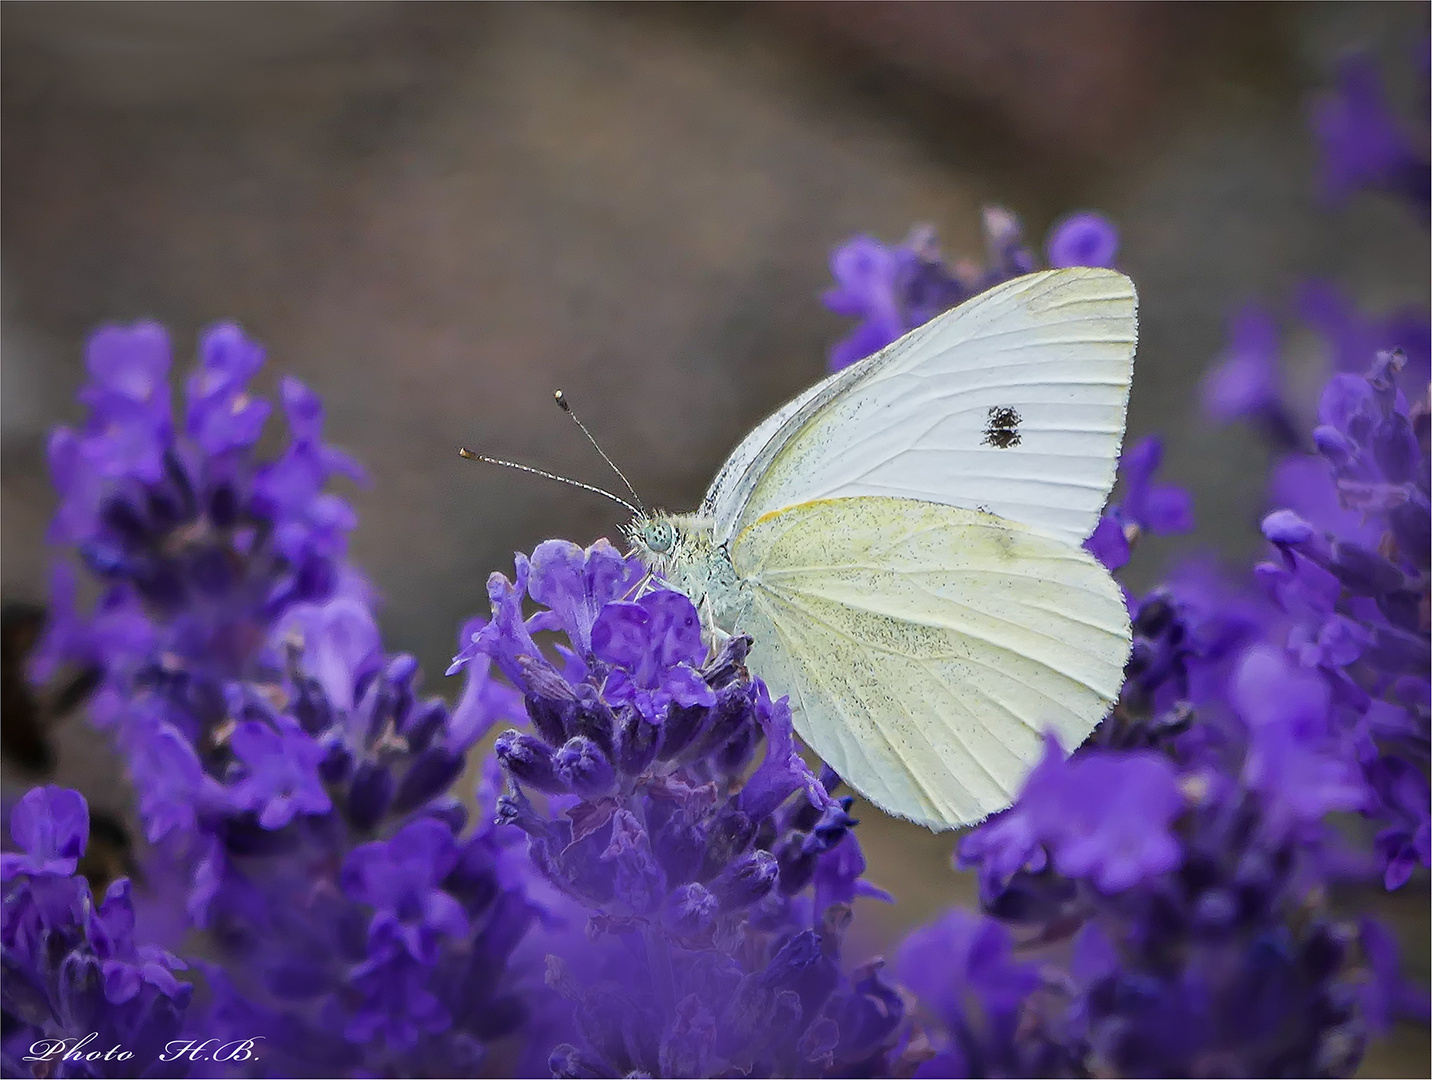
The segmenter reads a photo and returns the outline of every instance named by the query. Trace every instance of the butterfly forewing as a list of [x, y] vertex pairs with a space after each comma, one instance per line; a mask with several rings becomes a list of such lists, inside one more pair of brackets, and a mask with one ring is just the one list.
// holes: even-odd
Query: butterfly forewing
[[1033, 274], [1004, 283], [913, 331], [882, 352], [825, 380], [762, 424], [727, 461], [702, 506], [715, 522], [716, 540], [725, 541], [768, 512], [820, 498], [892, 496], [986, 510], [1075, 545], [1091, 533], [1112, 485], [1123, 432], [1136, 335], [1136, 296], [1131, 280], [1114, 270], [1070, 268]]

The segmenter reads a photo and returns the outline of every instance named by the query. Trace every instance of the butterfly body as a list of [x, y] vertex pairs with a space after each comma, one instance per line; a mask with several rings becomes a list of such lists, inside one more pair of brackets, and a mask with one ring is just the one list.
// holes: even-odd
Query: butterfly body
[[628, 537], [654, 577], [688, 596], [702, 614], [708, 631], [734, 632], [736, 617], [743, 608], [748, 586], [738, 578], [727, 545], [715, 542], [713, 519], [697, 514], [676, 515], [659, 513], [635, 519], [627, 529]]
[[1121, 589], [1083, 547], [1109, 494], [1122, 437], [1136, 331], [1133, 283], [1117, 272], [1079, 268], [1034, 274], [1000, 285], [809, 389], [756, 427], [723, 465], [696, 514], [638, 516], [627, 531], [653, 576], [691, 597], [709, 628], [754, 637], [748, 663], [778, 695], [789, 695], [797, 732], [852, 786], [887, 811], [938, 829], [971, 823], [1007, 805], [1039, 755], [1045, 730], [1070, 748], [1086, 739], [1117, 696], [1131, 639]]

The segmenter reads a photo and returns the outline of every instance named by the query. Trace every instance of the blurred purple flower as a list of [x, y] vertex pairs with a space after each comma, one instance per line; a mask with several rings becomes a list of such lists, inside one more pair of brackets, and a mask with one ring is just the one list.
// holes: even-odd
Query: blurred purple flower
[[369, 843], [352, 850], [345, 862], [342, 877], [344, 889], [355, 899], [375, 909], [369, 928], [369, 951], [385, 959], [392, 947], [402, 948], [412, 959], [428, 965], [435, 962], [441, 936], [460, 937], [468, 932], [468, 920], [459, 902], [438, 886], [457, 865], [458, 849], [449, 827], [431, 818], [414, 821], [395, 834], [391, 840]]
[[1327, 197], [1339, 201], [1360, 188], [1378, 189], [1404, 197], [1425, 220], [1432, 188], [1429, 184], [1429, 165], [1425, 149], [1419, 152], [1401, 121], [1393, 115], [1383, 91], [1382, 78], [1372, 57], [1357, 54], [1346, 59], [1340, 66], [1336, 88], [1318, 97], [1312, 104], [1310, 122], [1321, 152], [1320, 186]]
[[14, 843], [23, 853], [6, 853], [0, 857], [0, 880], [7, 881], [19, 874], [67, 876], [73, 874], [88, 841], [89, 819], [86, 801], [75, 791], [50, 785], [31, 789], [20, 800], [10, 814], [10, 830]]
[[276, 716], [272, 727], [262, 721], [244, 721], [238, 724], [230, 738], [233, 753], [244, 772], [228, 786], [235, 807], [256, 813], [260, 825], [267, 829], [283, 829], [298, 813], [320, 814], [328, 812], [333, 805], [318, 774], [319, 766], [327, 752], [288, 717]]
[[[13, 839], [27, 854], [4, 854], [3, 900], [4, 920], [0, 930], [5, 976], [0, 986], [0, 1004], [5, 1022], [0, 1064], [6, 1075], [32, 1075], [31, 1066], [21, 1062], [37, 1043], [68, 1039], [67, 1049], [86, 1037], [100, 1053], [43, 1063], [46, 1076], [115, 1077], [188, 1074], [188, 1062], [177, 1061], [167, 1067], [157, 1060], [168, 1044], [181, 1035], [193, 987], [174, 977], [186, 965], [164, 949], [133, 940], [135, 919], [128, 878], [115, 881], [97, 905], [84, 879], [72, 876], [90, 833], [87, 803], [77, 792], [56, 787], [32, 788], [17, 804], [11, 826]], [[123, 1058], [104, 1054], [116, 1046], [129, 1054]]]
[[1185, 532], [1193, 528], [1192, 498], [1185, 489], [1173, 485], [1156, 483], [1153, 479], [1162, 462], [1162, 441], [1156, 436], [1149, 436], [1123, 451], [1119, 465], [1119, 476], [1122, 482], [1122, 499], [1108, 507], [1084, 547], [1111, 570], [1117, 570], [1128, 562], [1133, 545], [1144, 532], [1161, 535]]
[[1231, 320], [1228, 343], [1215, 366], [1204, 376], [1201, 386], [1203, 408], [1206, 415], [1217, 421], [1244, 419], [1257, 423], [1275, 445], [1291, 448], [1299, 445], [1298, 425], [1285, 399], [1279, 359], [1280, 345], [1277, 325], [1272, 313], [1259, 304], [1248, 304]]
[[1046, 242], [1046, 253], [1049, 266], [1054, 268], [1079, 266], [1092, 267], [1112, 267], [1118, 250], [1119, 238], [1114, 226], [1102, 215], [1087, 212], [1068, 215], [1054, 225]]
[[[932, 229], [917, 228], [899, 245], [887, 245], [868, 236], [857, 236], [833, 250], [830, 267], [837, 286], [824, 292], [822, 302], [835, 314], [861, 320], [855, 330], [831, 349], [827, 367], [836, 371], [868, 356], [945, 311], [1001, 282], [1039, 269], [1038, 259], [1025, 243], [1020, 222], [1013, 214], [999, 207], [987, 207], [982, 220], [986, 246], [984, 267], [966, 263], [948, 264], [936, 247]], [[1068, 217], [1051, 231], [1048, 248], [1050, 266], [1111, 266], [1119, 241], [1111, 224], [1097, 214], [1085, 213]]]
[[1432, 323], [1425, 308], [1404, 307], [1380, 316], [1364, 315], [1337, 285], [1317, 280], [1303, 283], [1297, 295], [1297, 309], [1303, 320], [1322, 335], [1328, 346], [1334, 371], [1362, 375], [1378, 351], [1402, 350], [1407, 362], [1404, 384], [1410, 393], [1419, 394], [1425, 390], [1429, 376], [1429, 364], [1432, 360]]
[[[279, 386], [290, 440], [276, 460], [263, 460], [256, 449], [270, 406], [248, 388], [263, 363], [263, 350], [226, 325], [205, 334], [180, 429], [170, 414], [167, 343], [157, 326], [102, 331], [91, 346], [88, 424], [52, 438], [52, 463], [61, 498], [54, 535], [75, 549], [104, 589], [92, 615], [77, 610], [74, 573], [56, 570], [56, 612], [33, 669], [41, 677], [70, 662], [103, 670], [90, 711], [113, 734], [136, 788], [153, 881], [175, 882], [174, 898], [231, 975], [203, 1020], [208, 1035], [264, 1036], [274, 1074], [459, 1073], [483, 1056], [486, 1039], [506, 1036], [526, 1024], [527, 1010], [511, 1005], [507, 963], [532, 921], [525, 877], [487, 822], [463, 836], [470, 812], [451, 792], [468, 746], [519, 701], [474, 672], [456, 716], [438, 699], [419, 696], [416, 660], [384, 654], [372, 610], [371, 589], [344, 556], [353, 512], [327, 486], [336, 474], [361, 479], [361, 469], [322, 440], [323, 403], [296, 379]], [[129, 1009], [141, 983], [172, 993], [156, 964], [175, 966], [135, 938], [128, 891], [107, 898], [92, 921], [97, 980], [105, 981], [109, 1009]], [[12, 926], [55, 924], [77, 908], [73, 892], [48, 875]], [[43, 845], [22, 810], [20, 836], [32, 863]], [[392, 1010], [396, 982], [413, 1008], [375, 1018], [374, 1001]], [[86, 465], [94, 454], [107, 455], [108, 471]]]
[[868, 236], [859, 236], [838, 247], [831, 256], [830, 270], [838, 285], [823, 295], [825, 306], [836, 314], [861, 320], [860, 326], [831, 350], [829, 365], [832, 370], [838, 370], [879, 350], [909, 330], [898, 293], [910, 254], [898, 247], [891, 248]]
[[901, 944], [894, 969], [903, 984], [937, 1021], [930, 1059], [919, 1066], [916, 1077], [1058, 1075], [1058, 1046], [1051, 1036], [1025, 1020], [1027, 1003], [1043, 984], [1036, 965], [1016, 959], [1013, 939], [1007, 928], [994, 920], [953, 909], [935, 921], [910, 933]]

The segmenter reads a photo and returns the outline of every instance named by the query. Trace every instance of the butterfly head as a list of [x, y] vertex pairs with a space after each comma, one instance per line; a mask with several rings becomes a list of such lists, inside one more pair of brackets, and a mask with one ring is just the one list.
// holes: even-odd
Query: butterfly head
[[625, 529], [626, 535], [632, 546], [632, 553], [640, 557], [643, 563], [661, 575], [669, 574], [702, 555], [709, 540], [710, 523], [694, 516], [654, 513], [635, 516]]

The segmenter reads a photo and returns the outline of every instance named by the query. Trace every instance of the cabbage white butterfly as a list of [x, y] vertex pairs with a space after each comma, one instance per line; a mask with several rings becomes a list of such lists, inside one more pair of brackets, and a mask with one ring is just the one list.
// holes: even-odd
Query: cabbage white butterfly
[[652, 573], [691, 597], [710, 626], [754, 636], [748, 664], [778, 695], [789, 694], [797, 733], [855, 789], [886, 811], [938, 830], [970, 824], [1008, 805], [1040, 753], [1042, 731], [1052, 728], [1067, 747], [1083, 742], [1117, 698], [1132, 637], [1122, 593], [1106, 569], [1080, 547], [1097, 522], [1112, 485], [1123, 435], [1136, 339], [1136, 294], [1131, 280], [1113, 270], [1069, 267], [1008, 280], [915, 330], [884, 350], [821, 381], [760, 423], [728, 457], [694, 515], [636, 514], [626, 531]]

